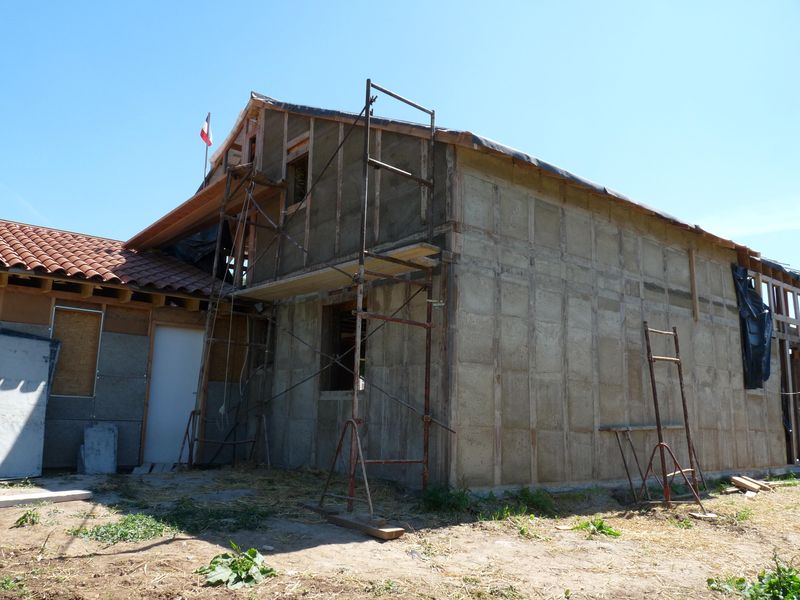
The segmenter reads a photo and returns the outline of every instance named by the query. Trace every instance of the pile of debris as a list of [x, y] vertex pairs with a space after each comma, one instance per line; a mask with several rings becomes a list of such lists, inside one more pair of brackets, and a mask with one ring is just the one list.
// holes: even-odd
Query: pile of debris
[[758, 493], [764, 491], [770, 491], [774, 490], [773, 485], [761, 480], [757, 480], [743, 475], [731, 477], [731, 486], [725, 488], [722, 493], [727, 494], [744, 493], [746, 497], [753, 497]]

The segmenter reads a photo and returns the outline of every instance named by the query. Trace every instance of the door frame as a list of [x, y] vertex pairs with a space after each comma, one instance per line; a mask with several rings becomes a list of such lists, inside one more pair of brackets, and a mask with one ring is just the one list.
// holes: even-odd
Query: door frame
[[[197, 324], [185, 323], [177, 323], [164, 320], [155, 320], [151, 318], [148, 332], [149, 338], [149, 347], [146, 374], [146, 388], [144, 402], [142, 424], [140, 435], [140, 441], [138, 461], [139, 466], [143, 464], [148, 415], [149, 413], [150, 395], [154, 349], [155, 331], [157, 326], [190, 329], [203, 332], [203, 348], [205, 348], [205, 328]], [[201, 357], [201, 372], [203, 367]]]

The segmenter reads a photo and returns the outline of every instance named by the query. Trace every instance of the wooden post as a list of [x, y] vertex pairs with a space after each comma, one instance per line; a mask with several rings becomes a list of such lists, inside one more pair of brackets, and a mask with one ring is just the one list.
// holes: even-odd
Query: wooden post
[[694, 321], [699, 321], [699, 301], [697, 285], [696, 266], [696, 248], [690, 248], [688, 256], [689, 258], [690, 284], [692, 303], [692, 312]]

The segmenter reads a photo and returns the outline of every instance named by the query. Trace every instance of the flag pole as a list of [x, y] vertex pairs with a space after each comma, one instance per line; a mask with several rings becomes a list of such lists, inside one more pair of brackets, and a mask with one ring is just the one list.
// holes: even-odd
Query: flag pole
[[[206, 185], [206, 181], [208, 161], [208, 151], [209, 145], [205, 143], [205, 153], [204, 168], [203, 183], [203, 187], [207, 186]], [[211, 120], [211, 114], [209, 111], [207, 119], [207, 125], [209, 134], [210, 134], [211, 128], [210, 124]]]

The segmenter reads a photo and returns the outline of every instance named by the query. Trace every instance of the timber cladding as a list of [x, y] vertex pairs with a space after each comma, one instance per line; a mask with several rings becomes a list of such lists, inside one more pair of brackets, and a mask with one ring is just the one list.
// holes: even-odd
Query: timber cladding
[[39, 325], [50, 325], [51, 309], [51, 298], [45, 295], [41, 295], [24, 293], [11, 293], [7, 291], [3, 295], [2, 311], [0, 309], [0, 321], [34, 324]]

